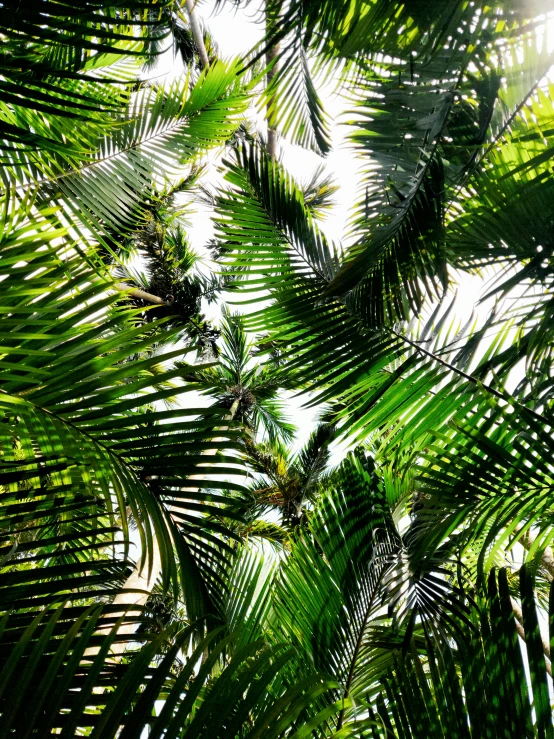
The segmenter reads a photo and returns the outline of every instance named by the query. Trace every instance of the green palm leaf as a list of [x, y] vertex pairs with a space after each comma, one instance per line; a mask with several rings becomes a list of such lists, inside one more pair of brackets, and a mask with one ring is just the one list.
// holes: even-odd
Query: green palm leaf
[[[57, 734], [68, 737], [86, 730], [95, 737], [132, 737], [146, 725], [150, 726], [151, 736], [190, 737], [238, 736], [245, 725], [248, 737], [270, 736], [279, 737], [295, 720], [299, 713], [332, 685], [314, 674], [299, 690], [286, 690], [275, 680], [276, 668], [290, 661], [292, 653], [284, 647], [267, 647], [261, 640], [240, 649], [218, 674], [211, 675], [230, 640], [220, 633], [213, 632], [195, 648], [189, 648], [194, 627], [167, 632], [147, 640], [142, 648], [129, 653], [129, 659], [122, 663], [111, 663], [108, 653], [116, 634], [117, 623], [106, 608], [95, 606], [70, 608], [62, 607], [41, 612], [26, 623], [5, 621], [2, 639], [2, 678], [0, 689], [1, 734], [6, 737], [15, 730], [22, 737]], [[95, 626], [104, 621], [114, 627], [100, 639], [93, 636]], [[164, 642], [169, 639], [170, 647], [158, 664], [151, 663]], [[195, 670], [196, 662], [209, 645], [211, 652], [199, 671]], [[270, 701], [265, 698], [264, 689], [273, 684], [274, 692]], [[94, 656], [86, 651], [95, 641], [100, 649]], [[13, 698], [16, 681], [19, 689], [18, 698]], [[31, 708], [24, 701], [34, 695]]]
[[110, 120], [124, 112], [130, 88], [138, 71], [135, 61], [146, 54], [154, 38], [164, 37], [156, 23], [165, 3], [154, 2], [128, 2], [114, 6], [108, 3], [72, 2], [71, 7], [48, 0], [23, 10], [18, 2], [5, 2], [0, 10], [0, 35], [3, 40], [3, 51], [0, 57], [0, 92], [3, 147], [2, 156], [3, 164], [24, 167], [38, 160], [45, 166], [49, 155], [74, 166], [79, 156], [90, 154], [90, 143], [95, 135], [102, 135]]
[[19, 201], [28, 189], [39, 202], [58, 203], [62, 217], [91, 232], [101, 242], [106, 231], [121, 234], [135, 229], [145, 218], [145, 203], [151, 196], [153, 182], [162, 187], [171, 177], [178, 178], [184, 166], [192, 164], [199, 154], [228, 140], [238, 126], [248, 102], [248, 94], [236, 82], [237, 66], [218, 63], [204, 73], [191, 90], [188, 81], [177, 81], [167, 90], [149, 86], [134, 95], [125, 119], [113, 127], [108, 135], [93, 142], [93, 148], [89, 160], [68, 169], [63, 159], [57, 167], [49, 153], [47, 170], [33, 162], [21, 169], [16, 161], [5, 173], [6, 177], [9, 171], [17, 184], [14, 194]]
[[[154, 532], [162, 555], [166, 577], [178, 582], [172, 540], [189, 549], [190, 567], [213, 549], [216, 559], [230, 556], [209, 542], [218, 526], [209, 524], [205, 515], [226, 502], [217, 492], [204, 495], [199, 484], [187, 481], [205, 461], [205, 451], [233, 446], [234, 430], [218, 431], [219, 442], [212, 440], [224, 409], [159, 408], [160, 401], [170, 400], [192, 389], [183, 380], [182, 368], [155, 371], [157, 366], [182, 356], [186, 349], [173, 347], [132, 362], [126, 360], [156, 343], [162, 346], [173, 340], [177, 330], [152, 332], [150, 325], [135, 321], [136, 311], [117, 304], [118, 291], [110, 291], [111, 281], [107, 275], [98, 275], [70, 249], [71, 241], [58, 249], [50, 245], [64, 233], [50, 228], [45, 220], [23, 222], [5, 238], [0, 264], [3, 278], [2, 311], [6, 317], [2, 334], [2, 368], [0, 399], [3, 415], [1, 430], [6, 506], [13, 504], [16, 525], [22, 491], [29, 507], [25, 528], [39, 527], [44, 547], [37, 546], [36, 561], [41, 562], [48, 548], [61, 549], [50, 556], [52, 566], [67, 549], [67, 535], [78, 550], [84, 540], [90, 550], [99, 545], [93, 530], [48, 536], [50, 521], [39, 516], [42, 504], [49, 508], [61, 497], [65, 506], [81, 499], [92, 517], [108, 517], [97, 533], [103, 548], [110, 544], [119, 525], [128, 543], [127, 506], [137, 524], [143, 546], [142, 558], [151, 557]], [[212, 469], [225, 477], [241, 469], [236, 457], [228, 455], [214, 457]], [[227, 489], [234, 484], [213, 482], [210, 487]], [[79, 560], [70, 566], [86, 570], [86, 563]], [[66, 590], [62, 577], [58, 589]], [[36, 578], [49, 577], [36, 571]]]

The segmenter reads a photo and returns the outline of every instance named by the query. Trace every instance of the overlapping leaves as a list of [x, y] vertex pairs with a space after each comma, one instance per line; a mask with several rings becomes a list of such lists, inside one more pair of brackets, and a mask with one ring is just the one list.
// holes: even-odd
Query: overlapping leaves
[[79, 0], [69, 5], [50, 1], [28, 4], [24, 9], [20, 3], [9, 0], [0, 7], [0, 35], [3, 45], [0, 61], [0, 92], [3, 147], [2, 154], [3, 163], [18, 161], [20, 166], [39, 157], [41, 150], [75, 164], [76, 157], [89, 155], [91, 138], [103, 131], [110, 119], [123, 113], [137, 69], [130, 59], [143, 57], [154, 36], [160, 38], [165, 35], [155, 24], [166, 3], [155, 0], [146, 2], [102, 3]]
[[[177, 543], [178, 559], [189, 562], [191, 578], [212, 547], [209, 528], [201, 515], [226, 502], [215, 492], [218, 482], [209, 484], [215, 490], [206, 497], [187, 482], [208, 449], [232, 448], [233, 431], [219, 432], [220, 442], [211, 441], [224, 410], [162, 407], [191, 388], [182, 382], [182, 369], [171, 369], [171, 362], [186, 351], [178, 345], [151, 354], [145, 350], [171, 341], [177, 329], [160, 333], [135, 317], [137, 312], [118, 303], [119, 295], [106, 275], [97, 275], [82, 261], [70, 241], [54, 246], [65, 235], [39, 217], [21, 222], [4, 235], [0, 260], [3, 278], [2, 309], [3, 315], [0, 404], [3, 412], [2, 427], [3, 505], [7, 518], [3, 534], [8, 570], [13, 556], [30, 551], [31, 571], [1, 576], [11, 581], [50, 580], [49, 593], [67, 590], [63, 575], [88, 571], [87, 556], [95, 550], [111, 550], [117, 530], [121, 528], [128, 548], [128, 516], [136, 521], [143, 544], [143, 556], [150, 555], [153, 534], [161, 550], [166, 580], [178, 581], [173, 542]], [[214, 458], [213, 472], [225, 476], [237, 472], [236, 459], [226, 456]], [[25, 597], [26, 588], [15, 590], [9, 598]], [[223, 557], [222, 544], [211, 553]], [[168, 512], [175, 505], [175, 515]]]
[[237, 66], [219, 63], [203, 74], [192, 88], [188, 79], [176, 80], [167, 90], [160, 87], [145, 87], [131, 98], [129, 110], [117, 121], [113, 121], [106, 134], [93, 137], [86, 157], [80, 152], [80, 160], [68, 167], [65, 154], [58, 157], [49, 154], [35, 162], [34, 154], [24, 166], [16, 160], [3, 172], [8, 184], [14, 183], [16, 188], [7, 190], [5, 197], [19, 204], [30, 194], [40, 203], [59, 203], [63, 217], [86, 234], [92, 233], [97, 240], [110, 242], [106, 234], [117, 235], [134, 230], [144, 217], [144, 202], [150, 198], [153, 186], [162, 189], [178, 180], [200, 154], [227, 141], [237, 128], [248, 103], [248, 95], [236, 81]]
[[[94, 737], [134, 737], [148, 725], [151, 737], [221, 738], [238, 735], [246, 737], [279, 737], [318, 696], [333, 685], [315, 674], [289, 690], [279, 680], [279, 670], [291, 660], [292, 652], [283, 645], [270, 647], [257, 639], [239, 649], [222, 665], [221, 660], [233, 637], [215, 631], [198, 644], [193, 646], [194, 628], [173, 629], [148, 639], [139, 651], [131, 651], [126, 662], [110, 661], [108, 655], [124, 616], [110, 612], [109, 606], [69, 607], [61, 606], [33, 615], [5, 620], [0, 655], [2, 670], [0, 688], [1, 736], [7, 736], [15, 731], [22, 737], [57, 734], [70, 737], [85, 731]], [[100, 623], [109, 631], [100, 637], [93, 633]], [[154, 662], [165, 646], [165, 655]], [[89, 651], [91, 643], [95, 645], [93, 655]]]

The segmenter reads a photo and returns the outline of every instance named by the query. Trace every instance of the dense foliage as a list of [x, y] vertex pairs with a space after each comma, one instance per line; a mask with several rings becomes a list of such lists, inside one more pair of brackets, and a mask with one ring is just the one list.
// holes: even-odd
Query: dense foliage
[[[554, 19], [546, 0], [268, 0], [260, 5], [242, 0], [120, 0], [3, 0], [0, 11], [0, 737], [248, 739], [554, 737], [551, 650], [554, 646], [554, 474], [553, 453], [554, 117], [551, 40]], [[283, 166], [282, 147], [298, 145], [324, 159], [330, 153], [334, 125], [318, 91], [332, 82], [341, 103], [350, 156], [360, 163], [360, 185], [343, 245], [330, 242], [324, 220], [340, 192], [322, 167], [308, 183], [298, 182]], [[223, 59], [202, 18], [213, 12], [242, 13], [264, 26], [264, 40], [235, 60]], [[318, 423], [303, 447], [297, 448], [286, 402], [293, 394], [319, 411]], [[215, 231], [201, 260], [191, 247], [186, 228], [199, 201], [210, 208]], [[478, 311], [467, 323], [457, 319], [456, 283], [472, 286], [461, 297]], [[164, 81], [155, 71], [161, 52], [175, 55], [174, 74]], [[206, 304], [220, 305], [221, 319], [207, 319]]]

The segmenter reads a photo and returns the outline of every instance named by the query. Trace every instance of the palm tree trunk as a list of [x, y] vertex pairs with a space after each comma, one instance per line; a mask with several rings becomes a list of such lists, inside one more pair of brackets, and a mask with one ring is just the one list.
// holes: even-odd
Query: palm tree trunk
[[191, 29], [195, 44], [197, 48], [203, 70], [209, 66], [209, 60], [205, 45], [203, 36], [195, 9], [195, 2], [192, 0], [186, 0], [185, 4], [190, 23]]
[[[520, 638], [525, 642], [525, 634], [523, 624], [523, 617], [521, 609], [518, 603], [512, 598], [510, 598], [512, 608], [515, 618], [515, 623], [517, 632]], [[541, 638], [545, 660], [546, 671], [552, 679], [552, 669], [550, 653], [550, 644], [543, 638], [541, 633]]]

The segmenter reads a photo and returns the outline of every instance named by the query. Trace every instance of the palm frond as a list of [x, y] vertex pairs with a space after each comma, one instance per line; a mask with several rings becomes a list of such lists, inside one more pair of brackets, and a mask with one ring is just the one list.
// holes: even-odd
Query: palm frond
[[[539, 615], [532, 580], [526, 569], [521, 568], [517, 592], [522, 604], [522, 623], [518, 622], [514, 612], [512, 595], [506, 570], [490, 573], [487, 595], [479, 610], [475, 609], [475, 627], [463, 637], [458, 637], [455, 645], [443, 643], [438, 646], [430, 636], [406, 654], [396, 653], [393, 666], [381, 675], [382, 693], [372, 707], [382, 726], [377, 732], [378, 737], [388, 736], [387, 727], [397, 736], [408, 730], [417, 736], [472, 737], [483, 733], [490, 735], [523, 735], [548, 738], [554, 730], [549, 700], [550, 680], [547, 673], [543, 642], [539, 631]], [[524, 645], [530, 669], [527, 673], [519, 644]]]
[[[212, 441], [225, 409], [178, 408], [158, 410], [157, 402], [177, 397], [193, 388], [182, 381], [183, 369], [153, 370], [187, 351], [175, 346], [129, 363], [128, 358], [149, 348], [154, 341], [162, 345], [175, 339], [175, 330], [152, 333], [148, 325], [136, 321], [136, 311], [117, 304], [119, 298], [108, 275], [97, 274], [81, 260], [70, 239], [57, 248], [52, 243], [65, 235], [40, 219], [21, 223], [5, 236], [0, 263], [3, 288], [1, 306], [3, 313], [0, 404], [2, 408], [2, 463], [6, 479], [5, 505], [15, 505], [14, 531], [3, 539], [9, 547], [18, 531], [19, 502], [28, 506], [24, 529], [34, 530], [40, 540], [31, 559], [42, 567], [68, 555], [68, 547], [112, 548], [114, 533], [120, 528], [128, 552], [128, 509], [139, 527], [143, 562], [151, 558], [154, 535], [161, 551], [166, 581], [179, 582], [173, 543], [187, 550], [191, 563], [209, 557], [229, 558], [223, 542], [216, 545], [212, 537], [222, 530], [206, 515], [226, 504], [224, 496], [203, 493], [199, 482], [191, 492], [189, 479], [205, 461], [205, 451], [236, 447], [236, 433], [229, 425]], [[217, 475], [233, 475], [242, 468], [236, 456], [226, 454], [212, 458], [213, 488], [235, 488], [235, 483], [217, 483]], [[97, 528], [79, 530], [77, 522], [84, 510], [106, 521]], [[56, 502], [68, 507], [68, 514], [54, 515], [55, 524], [41, 514], [41, 508], [50, 509]], [[63, 566], [84, 571], [87, 563], [78, 559]], [[51, 577], [35, 570], [37, 578]], [[79, 503], [73, 515], [72, 501]], [[57, 588], [66, 589], [62, 578]]]
[[106, 231], [120, 235], [135, 230], [145, 217], [144, 201], [151, 196], [153, 182], [161, 189], [173, 177], [178, 179], [183, 167], [194, 163], [199, 154], [212, 147], [224, 144], [234, 132], [247, 105], [248, 95], [236, 82], [237, 65], [218, 63], [204, 73], [191, 90], [188, 81], [175, 81], [169, 89], [147, 87], [136, 93], [132, 100], [126, 119], [97, 144], [89, 161], [79, 167], [68, 170], [50, 158], [47, 172], [30, 162], [24, 169], [16, 165], [4, 169], [5, 176], [12, 175], [16, 185], [13, 195], [20, 200], [26, 191], [32, 192], [38, 202], [59, 203], [62, 218], [68, 218], [75, 229], [80, 228], [102, 241]]
[[275, 129], [292, 143], [313, 151], [323, 156], [327, 155], [331, 149], [329, 118], [325, 112], [317, 90], [318, 80], [325, 78], [321, 70], [315, 79], [311, 67], [309, 57], [303, 45], [301, 36], [296, 32], [281, 42], [274, 63], [276, 68], [260, 102], [267, 110], [266, 115], [269, 127]]
[[[352, 699], [352, 710], [344, 705], [353, 728], [358, 720], [368, 729], [369, 723], [362, 721], [363, 709], [360, 714], [355, 707], [365, 690], [362, 674], [373, 647], [373, 627], [378, 625], [381, 602], [378, 596], [382, 579], [389, 563], [388, 557], [398, 548], [397, 540], [379, 493], [360, 461], [353, 458], [343, 464], [341, 484], [321, 499], [311, 520], [313, 536], [303, 535], [295, 542], [275, 586], [273, 628], [278, 638], [282, 637], [297, 645], [299, 656], [298, 669], [301, 674], [312, 666], [332, 676], [340, 686], [344, 696]], [[344, 717], [341, 712], [338, 729]]]
[[152, 50], [152, 44], [167, 35], [167, 29], [160, 28], [157, 22], [167, 3], [152, 2], [94, 3], [86, 0], [71, 3], [71, 7], [50, 0], [23, 10], [20, 4], [11, 0], [0, 8], [0, 35], [3, 40], [3, 52], [0, 57], [0, 90], [3, 149], [3, 163], [23, 167], [33, 161], [41, 161], [44, 167], [48, 160], [46, 153], [73, 166], [79, 157], [90, 155], [93, 138], [102, 134], [113, 120], [124, 111], [131, 87], [137, 76], [137, 62]]
[[414, 525], [422, 542], [428, 536], [446, 539], [451, 536], [453, 544], [461, 554], [468, 545], [478, 551], [478, 575], [489, 572], [498, 555], [509, 549], [531, 528], [539, 533], [528, 559], [538, 566], [541, 554], [552, 539], [552, 513], [550, 505], [551, 469], [550, 431], [548, 425], [540, 423], [520, 410], [517, 415], [509, 408], [489, 410], [480, 417], [476, 414], [470, 418], [470, 423], [453, 423], [449, 435], [438, 435], [422, 456], [418, 469], [419, 487], [422, 497]]
[[[306, 680], [300, 691], [283, 687], [275, 677], [280, 667], [292, 659], [291, 650], [283, 646], [267, 647], [260, 639], [243, 646], [218, 670], [222, 656], [231, 641], [221, 631], [211, 633], [196, 646], [192, 646], [194, 626], [180, 630], [172, 629], [147, 639], [140, 649], [131, 649], [125, 662], [112, 662], [109, 656], [121, 620], [106, 607], [96, 605], [72, 607], [61, 606], [5, 620], [1, 646], [2, 678], [0, 685], [0, 713], [2, 717], [2, 733], [6, 736], [15, 731], [21, 736], [61, 734], [67, 736], [85, 731], [95, 737], [119, 735], [129, 739], [148, 724], [151, 737], [226, 737], [238, 735], [254, 738], [262, 735], [278, 738], [320, 693], [328, 691], [332, 684], [315, 675]], [[157, 664], [153, 660], [166, 642], [170, 646]], [[94, 631], [99, 623], [108, 628], [102, 636], [95, 636]], [[197, 663], [208, 647], [211, 651], [198, 670]], [[269, 700], [266, 690], [274, 690]]]

